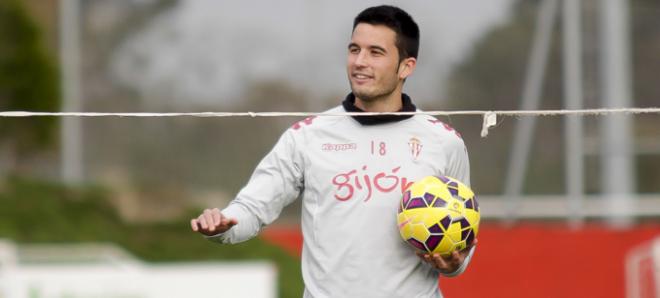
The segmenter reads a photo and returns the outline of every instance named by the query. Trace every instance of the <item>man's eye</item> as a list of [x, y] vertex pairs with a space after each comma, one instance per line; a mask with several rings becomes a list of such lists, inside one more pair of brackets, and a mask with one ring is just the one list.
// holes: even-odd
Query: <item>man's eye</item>
[[355, 54], [359, 53], [360, 49], [359, 51], [359, 48], [351, 48], [350, 47], [349, 52]]
[[376, 56], [380, 56], [384, 54], [380, 51], [372, 51], [372, 53], [371, 51], [372, 55]]

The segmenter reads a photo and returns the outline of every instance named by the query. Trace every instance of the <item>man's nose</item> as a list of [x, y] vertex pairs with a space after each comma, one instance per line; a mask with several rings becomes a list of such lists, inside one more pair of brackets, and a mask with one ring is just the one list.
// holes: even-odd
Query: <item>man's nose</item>
[[365, 67], [368, 65], [369, 59], [369, 58], [366, 52], [365, 51], [361, 51], [357, 56], [355, 60], [355, 65], [359, 67]]

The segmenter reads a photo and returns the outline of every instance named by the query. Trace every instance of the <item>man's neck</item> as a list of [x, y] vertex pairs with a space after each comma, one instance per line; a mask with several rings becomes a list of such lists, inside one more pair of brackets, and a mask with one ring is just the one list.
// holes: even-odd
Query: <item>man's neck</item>
[[[396, 122], [411, 118], [414, 115], [387, 115], [365, 116], [355, 115], [351, 117], [363, 125], [375, 125]], [[387, 109], [383, 108], [384, 111], [403, 112], [413, 112], [417, 110], [411, 99], [407, 95], [399, 93], [400, 97], [398, 101], [400, 104], [400, 108], [396, 109], [390, 108]], [[342, 103], [342, 105], [347, 112], [365, 112], [365, 110], [357, 106], [357, 99], [353, 93], [350, 93]]]
[[369, 101], [364, 101], [357, 97], [355, 99], [355, 106], [360, 109], [366, 112], [396, 112], [402, 109], [401, 93], [398, 89], [397, 91], [393, 92], [386, 97], [374, 99]]

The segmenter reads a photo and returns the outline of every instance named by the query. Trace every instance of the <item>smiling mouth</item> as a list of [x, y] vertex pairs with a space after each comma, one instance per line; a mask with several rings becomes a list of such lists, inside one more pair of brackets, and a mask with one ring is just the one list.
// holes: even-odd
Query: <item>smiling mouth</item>
[[371, 76], [366, 75], [362, 74], [353, 74], [351, 77], [353, 81], [354, 81], [357, 83], [365, 83], [371, 80], [373, 80], [373, 77]]

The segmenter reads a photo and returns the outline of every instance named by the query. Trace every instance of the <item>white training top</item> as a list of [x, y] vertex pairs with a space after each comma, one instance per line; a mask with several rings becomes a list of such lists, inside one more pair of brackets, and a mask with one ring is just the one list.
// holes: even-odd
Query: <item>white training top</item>
[[[262, 227], [274, 221], [284, 207], [298, 198], [302, 198], [302, 229], [304, 240], [302, 255], [302, 272], [305, 285], [304, 297], [343, 297], [441, 297], [438, 286], [439, 272], [419, 259], [412, 248], [400, 238], [396, 216], [398, 204], [407, 185], [428, 175], [443, 175], [455, 177], [469, 186], [469, 163], [466, 148], [459, 134], [447, 125], [430, 116], [416, 115], [407, 119], [376, 125], [363, 125], [350, 116], [331, 116], [311, 117], [297, 123], [285, 132], [272, 150], [259, 164], [247, 184], [221, 213], [227, 217], [237, 219], [238, 224], [223, 234], [207, 237], [211, 240], [224, 243], [238, 243], [254, 237]], [[469, 262], [469, 257], [460, 269], [449, 276], [460, 274]], [[344, 112], [344, 108], [340, 106], [327, 112], [331, 113]]]

